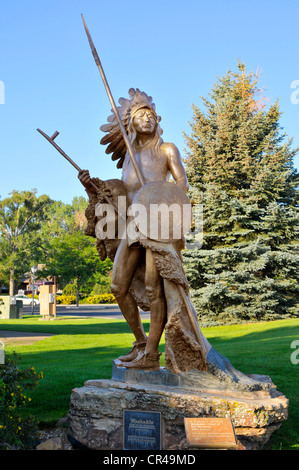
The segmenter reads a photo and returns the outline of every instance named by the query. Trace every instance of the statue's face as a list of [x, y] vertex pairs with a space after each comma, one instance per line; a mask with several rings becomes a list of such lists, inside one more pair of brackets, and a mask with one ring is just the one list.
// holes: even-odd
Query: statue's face
[[156, 124], [156, 120], [155, 116], [150, 109], [146, 108], [140, 108], [136, 113], [133, 118], [133, 124], [135, 129], [137, 133], [147, 134], [151, 134], [154, 132]]

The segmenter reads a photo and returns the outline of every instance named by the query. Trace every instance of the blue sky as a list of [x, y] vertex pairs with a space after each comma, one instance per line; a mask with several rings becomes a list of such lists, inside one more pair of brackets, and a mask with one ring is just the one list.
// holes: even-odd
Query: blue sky
[[[216, 0], [212, 2], [197, 0], [153, 0], [149, 2], [113, 0], [109, 2], [101, 0], [53, 0], [49, 2], [42, 0], [12, 0], [1, 4], [0, 31], [0, 81], [5, 85], [5, 103], [0, 105], [0, 194], [3, 199], [14, 189], [21, 190], [36, 188], [38, 195], [45, 194], [69, 204], [75, 196], [86, 195], [78, 180], [76, 171], [35, 129], [40, 128], [51, 136], [57, 129], [60, 133], [57, 142], [80, 167], [103, 179], [118, 178], [122, 175], [99, 142], [103, 134], [99, 129], [110, 113], [111, 107], [89, 48], [81, 18], [83, 13], [105, 70], [114, 98], [126, 97], [130, 87], [137, 87], [151, 95], [162, 118], [163, 138], [177, 145], [184, 157], [184, 133], [189, 131], [188, 123], [192, 118], [191, 103], [201, 105], [200, 96], [207, 96], [214, 83], [230, 69], [235, 70], [237, 59], [244, 60], [248, 70], [262, 69], [261, 83], [270, 102], [279, 99], [282, 114], [280, 122], [288, 136], [294, 138], [294, 147], [299, 147], [299, 104], [292, 103], [291, 96], [294, 91], [290, 84], [299, 79], [298, 0], [273, 1], [263, 0]], [[299, 156], [294, 163], [299, 169]]]

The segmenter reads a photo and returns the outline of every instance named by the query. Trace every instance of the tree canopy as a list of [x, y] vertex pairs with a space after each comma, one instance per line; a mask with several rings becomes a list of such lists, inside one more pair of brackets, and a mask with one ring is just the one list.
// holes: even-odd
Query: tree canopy
[[79, 303], [79, 296], [80, 288], [92, 278], [94, 278], [94, 283], [100, 275], [107, 276], [111, 270], [112, 264], [109, 259], [102, 262], [98, 254], [93, 240], [85, 235], [81, 230], [75, 232], [66, 234], [62, 237], [58, 237], [52, 240], [45, 268], [40, 275], [46, 276], [56, 276], [62, 284], [75, 282], [77, 287], [77, 306]]
[[11, 196], [0, 201], [0, 282], [5, 283], [9, 283], [10, 295], [14, 295], [14, 282], [16, 277], [19, 277], [29, 270], [31, 263], [38, 261], [38, 255], [42, 241], [40, 235], [40, 231], [42, 224], [47, 218], [47, 210], [51, 202], [50, 198], [45, 195], [37, 197], [36, 190], [30, 191], [12, 191]]
[[32, 191], [13, 191], [9, 197], [0, 201], [0, 285], [10, 285], [10, 295], [15, 294], [16, 289], [25, 273], [29, 272], [32, 264], [40, 264], [44, 265], [43, 271], [39, 271], [38, 276], [43, 278], [56, 276], [61, 288], [70, 283], [75, 283], [77, 287], [77, 295], [79, 295], [79, 289], [86, 285], [89, 290], [103, 285], [103, 289], [109, 290], [110, 283], [108, 277], [112, 267], [112, 263], [108, 258], [104, 263], [100, 260], [95, 245], [95, 240], [84, 235], [87, 222], [84, 214], [88, 203], [84, 197], [75, 197], [70, 205], [59, 201], [55, 201], [44, 195], [37, 198], [36, 189]]

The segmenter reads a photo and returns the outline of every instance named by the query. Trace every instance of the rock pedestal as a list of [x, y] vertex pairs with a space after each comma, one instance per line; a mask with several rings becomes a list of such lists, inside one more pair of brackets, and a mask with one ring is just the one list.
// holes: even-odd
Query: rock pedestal
[[69, 437], [75, 442], [90, 449], [99, 450], [123, 450], [123, 410], [158, 411], [162, 416], [162, 450], [188, 450], [189, 446], [185, 436], [184, 417], [200, 418], [204, 417], [231, 418], [235, 428], [236, 437], [243, 448], [251, 450], [263, 448], [273, 432], [278, 429], [283, 421], [287, 419], [288, 399], [278, 391], [270, 378], [265, 376], [243, 374], [232, 368], [227, 361], [231, 373], [224, 376], [218, 361], [212, 360], [208, 372], [194, 370], [184, 373], [174, 374], [163, 368], [156, 372], [126, 369], [117, 361], [113, 362], [112, 380], [88, 380], [82, 388], [73, 389], [71, 396], [68, 416], [69, 422]]

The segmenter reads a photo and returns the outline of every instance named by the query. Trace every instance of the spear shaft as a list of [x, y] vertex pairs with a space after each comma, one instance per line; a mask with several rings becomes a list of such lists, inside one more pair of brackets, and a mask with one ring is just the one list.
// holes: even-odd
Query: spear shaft
[[94, 59], [99, 70], [101, 75], [102, 80], [108, 96], [109, 100], [118, 123], [126, 145], [129, 154], [140, 183], [142, 187], [145, 183], [142, 175], [137, 163], [131, 144], [126, 131], [123, 124], [114, 100], [104, 71], [99, 57], [86, 24], [82, 13], [81, 15], [85, 30]]

